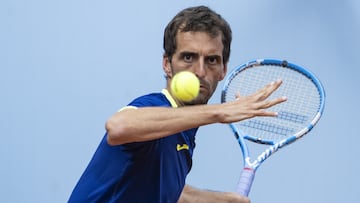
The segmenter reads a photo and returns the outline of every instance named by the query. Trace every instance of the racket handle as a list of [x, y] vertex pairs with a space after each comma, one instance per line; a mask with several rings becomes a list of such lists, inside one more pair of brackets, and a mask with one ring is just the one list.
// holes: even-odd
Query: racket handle
[[239, 181], [236, 192], [239, 194], [247, 197], [250, 191], [252, 184], [253, 181], [255, 176], [255, 170], [251, 168], [244, 168], [242, 172], [241, 173]]

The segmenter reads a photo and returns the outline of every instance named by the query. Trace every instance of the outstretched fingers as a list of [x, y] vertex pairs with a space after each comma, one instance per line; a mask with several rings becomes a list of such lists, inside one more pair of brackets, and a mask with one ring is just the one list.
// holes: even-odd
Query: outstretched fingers
[[255, 93], [254, 96], [259, 100], [263, 100], [267, 99], [270, 95], [278, 89], [282, 83], [282, 80], [279, 79], [279, 80], [272, 82], [267, 85]]
[[270, 100], [267, 100], [269, 96], [273, 93], [279, 88], [282, 83], [282, 80], [279, 79], [279, 80], [272, 82], [267, 85], [263, 88], [261, 89], [253, 95], [256, 99], [257, 100], [256, 105], [257, 103], [256, 108], [259, 110], [257, 115], [260, 116], [276, 116], [277, 114], [277, 112], [268, 111], [264, 110], [267, 109], [273, 106], [281, 103], [287, 100], [288, 99], [284, 96]]
[[281, 86], [282, 82], [283, 81], [279, 79], [279, 80], [272, 82], [260, 89], [258, 91], [251, 95], [247, 97], [242, 97], [239, 92], [236, 95], [236, 100], [240, 100], [239, 102], [245, 105], [244, 102], [248, 104], [250, 108], [249, 107], [248, 112], [250, 116], [248, 117], [261, 116], [277, 116], [277, 112], [270, 111], [266, 110], [271, 107], [281, 103], [287, 100], [285, 96], [269, 100], [269, 96], [273, 93]]
[[258, 116], [277, 116], [277, 113], [267, 109], [286, 101], [287, 99], [285, 96], [272, 99], [269, 99], [269, 96], [273, 93], [279, 88], [282, 83], [282, 80], [277, 80], [277, 81], [270, 83], [253, 94], [246, 96], [242, 96], [239, 92], [235, 95], [236, 99], [223, 105], [223, 117], [221, 117], [221, 122], [224, 123], [236, 122]]
[[258, 103], [258, 105], [257, 109], [258, 109], [256, 117], [257, 116], [277, 116], [278, 114], [277, 112], [269, 111], [265, 110], [271, 107], [286, 101], [287, 99], [288, 98], [284, 96], [271, 100], [265, 100]]

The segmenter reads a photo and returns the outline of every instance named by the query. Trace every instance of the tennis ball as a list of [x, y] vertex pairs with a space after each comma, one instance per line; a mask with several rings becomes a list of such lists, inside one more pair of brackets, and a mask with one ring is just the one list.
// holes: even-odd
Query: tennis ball
[[173, 96], [182, 101], [183, 101], [187, 102], [192, 100], [196, 97], [198, 96], [199, 91], [200, 87], [200, 83], [199, 80], [194, 73], [187, 71], [183, 71], [176, 74], [175, 75], [172, 79], [171, 84], [171, 89]]

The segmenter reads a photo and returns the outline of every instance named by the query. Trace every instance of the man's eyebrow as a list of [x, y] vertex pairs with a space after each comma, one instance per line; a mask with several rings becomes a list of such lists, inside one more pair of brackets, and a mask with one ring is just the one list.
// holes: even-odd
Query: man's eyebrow
[[216, 54], [212, 54], [205, 57], [210, 58], [211, 57], [216, 58], [220, 58], [221, 60], [222, 56], [217, 54]]
[[199, 54], [195, 52], [187, 51], [182, 51], [184, 52], [180, 52], [179, 56], [180, 54], [180, 57], [183, 57], [187, 55], [194, 56], [198, 56]]
[[219, 61], [223, 60], [222, 55], [214, 54], [213, 54], [206, 56], [207, 61], [209, 59], [215, 59]]
[[[183, 51], [179, 53], [179, 58], [184, 58], [186, 56], [190, 56], [194, 58], [198, 57], [200, 55], [196, 52], [188, 51]], [[204, 57], [207, 59], [212, 58], [216, 58], [218, 60], [222, 60], [222, 56], [217, 54], [210, 54]]]

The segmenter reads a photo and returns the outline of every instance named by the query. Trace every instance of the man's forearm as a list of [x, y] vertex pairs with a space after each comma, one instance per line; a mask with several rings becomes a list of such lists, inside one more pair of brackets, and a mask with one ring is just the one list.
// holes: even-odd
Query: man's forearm
[[117, 113], [108, 120], [106, 124], [106, 129], [108, 133], [108, 140], [109, 144], [116, 145], [132, 142], [138, 142], [152, 140], [171, 135], [178, 132], [192, 128], [198, 127], [207, 124], [218, 122], [216, 115], [218, 111], [219, 105], [197, 105], [197, 106], [177, 108], [149, 107], [134, 109], [128, 109]]

